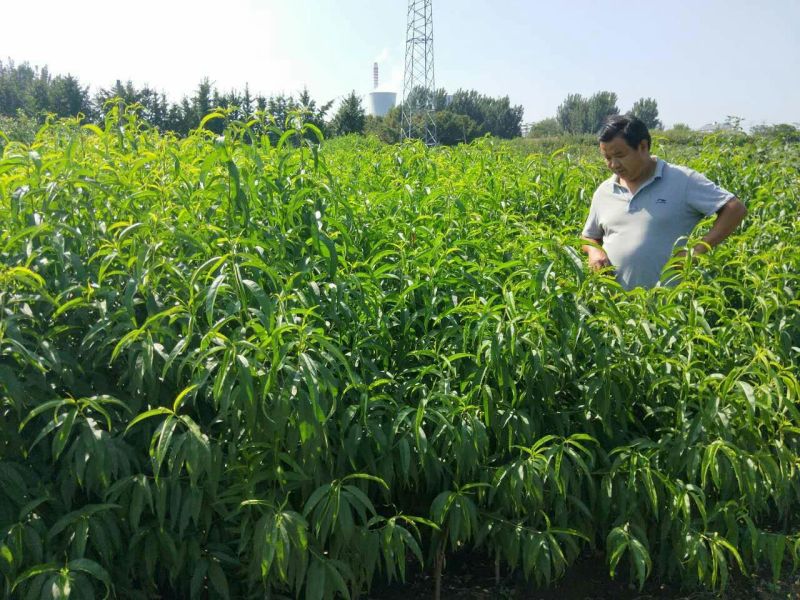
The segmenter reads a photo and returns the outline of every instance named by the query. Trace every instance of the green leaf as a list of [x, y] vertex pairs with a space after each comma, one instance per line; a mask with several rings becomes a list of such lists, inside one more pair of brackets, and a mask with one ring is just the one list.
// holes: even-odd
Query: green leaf
[[57, 461], [69, 440], [69, 439], [75, 420], [78, 411], [77, 408], [72, 408], [67, 414], [60, 426], [53, 440], [53, 460]]
[[344, 477], [342, 481], [346, 481], [352, 479], [361, 479], [371, 481], [377, 483], [381, 486], [388, 491], [389, 487], [385, 481], [379, 477], [372, 475], [364, 473], [354, 473], [348, 475]]
[[50, 500], [45, 496], [34, 499], [27, 503], [20, 509], [18, 517], [18, 521], [24, 521], [42, 504]]
[[74, 308], [78, 306], [85, 305], [87, 301], [82, 297], [78, 297], [70, 300], [61, 305], [53, 312], [52, 317], [54, 320], [58, 317], [65, 312]]
[[609, 574], [612, 579], [615, 577], [616, 568], [629, 545], [629, 535], [620, 527], [615, 527], [609, 534], [607, 538], [607, 544], [609, 559]]
[[752, 412], [755, 413], [756, 403], [753, 386], [746, 382], [740, 380], [736, 382], [744, 394], [747, 400], [749, 406]]
[[214, 280], [208, 289], [206, 296], [205, 306], [206, 310], [206, 316], [208, 324], [213, 324], [214, 320], [214, 307], [219, 290], [227, 276], [227, 273], [221, 272]]
[[219, 119], [225, 119], [225, 114], [218, 111], [214, 111], [209, 113], [202, 118], [198, 127], [198, 131], [204, 129], [208, 122], [212, 120]]
[[226, 599], [230, 598], [229, 589], [227, 579], [223, 571], [218, 562], [212, 560], [209, 564], [208, 573], [211, 584], [220, 596]]
[[341, 596], [347, 600], [351, 598], [345, 582], [341, 574], [334, 564], [342, 564], [337, 561], [326, 561], [325, 565], [326, 569], [326, 579], [332, 583], [333, 591], [338, 592]]
[[107, 503], [105, 504], [88, 504], [77, 510], [70, 512], [58, 519], [48, 532], [48, 539], [52, 540], [56, 536], [63, 531], [69, 526], [77, 522], [81, 519], [85, 519], [99, 512], [120, 508], [120, 505]]
[[640, 591], [642, 590], [646, 580], [652, 568], [651, 560], [648, 552], [644, 546], [632, 536], [629, 543], [629, 548], [631, 552], [631, 556], [636, 573]]
[[29, 579], [41, 574], [54, 572], [58, 572], [59, 566], [53, 563], [47, 563], [45, 564], [40, 564], [32, 566], [20, 575], [14, 582], [12, 586], [12, 592], [21, 583]]
[[82, 129], [89, 131], [102, 138], [106, 137], [105, 136], [105, 132], [96, 125], [90, 123], [82, 126]]
[[45, 281], [42, 276], [26, 267], [19, 266], [15, 266], [3, 271], [4, 278], [16, 280], [36, 288], [45, 288]]
[[157, 431], [154, 434], [153, 439], [156, 443], [154, 448], [151, 442], [151, 456], [154, 462], [154, 474], [157, 478], [164, 460], [169, 449], [171, 440], [178, 422], [174, 416], [168, 416]]
[[72, 571], [79, 571], [87, 573], [104, 584], [108, 593], [112, 587], [110, 577], [106, 570], [93, 560], [83, 558], [72, 560], [67, 563], [68, 569]]
[[784, 557], [786, 538], [784, 535], [776, 534], [770, 534], [767, 546], [769, 560], [772, 572], [773, 581], [777, 583], [780, 579]]
[[323, 497], [328, 494], [332, 487], [330, 483], [318, 487], [311, 495], [308, 499], [303, 509], [303, 516], [308, 516], [310, 513]]
[[199, 386], [199, 384], [191, 384], [185, 388], [179, 393], [174, 402], [173, 407], [173, 413], [177, 413], [185, 396], [191, 393], [196, 390]]
[[173, 411], [165, 407], [158, 407], [153, 409], [152, 409], [138, 415], [133, 419], [131, 421], [126, 428], [125, 434], [135, 425], [144, 420], [150, 418], [154, 416], [163, 415], [174, 415]]
[[89, 526], [89, 522], [87, 518], [83, 518], [78, 521], [73, 539], [73, 543], [75, 550], [75, 554], [80, 558], [84, 558], [88, 538]]
[[2, 573], [8, 574], [14, 567], [14, 556], [10, 548], [5, 544], [0, 544], [0, 558], [5, 564], [0, 570]]
[[201, 559], [195, 564], [190, 584], [190, 596], [193, 598], [197, 598], [201, 597], [201, 591], [203, 588], [206, 574], [208, 570], [209, 561], [205, 559]]
[[357, 487], [352, 485], [344, 485], [343, 489], [348, 491], [357, 502], [365, 509], [372, 514], [377, 514], [372, 503], [368, 497]]
[[19, 431], [23, 430], [26, 424], [39, 415], [48, 410], [75, 403], [69, 399], [58, 399], [45, 402], [37, 406], [29, 412], [27, 416], [20, 424]]
[[320, 559], [314, 558], [309, 566], [306, 577], [306, 589], [305, 600], [320, 600], [330, 595], [326, 595], [326, 570], [325, 566]]

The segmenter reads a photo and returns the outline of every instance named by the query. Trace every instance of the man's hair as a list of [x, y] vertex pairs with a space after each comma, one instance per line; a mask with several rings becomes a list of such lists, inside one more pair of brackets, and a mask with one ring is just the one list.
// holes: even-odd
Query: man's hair
[[618, 136], [622, 136], [626, 143], [633, 149], [637, 149], [642, 140], [647, 140], [648, 144], [648, 148], [652, 147], [652, 140], [648, 129], [644, 122], [636, 117], [631, 115], [614, 115], [607, 118], [600, 130], [598, 134], [598, 138], [599, 142], [608, 142], [614, 139]]

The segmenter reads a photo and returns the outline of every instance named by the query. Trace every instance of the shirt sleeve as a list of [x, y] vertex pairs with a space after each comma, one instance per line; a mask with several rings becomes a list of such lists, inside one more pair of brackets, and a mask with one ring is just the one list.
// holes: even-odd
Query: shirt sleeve
[[599, 221], [599, 217], [597, 209], [597, 204], [596, 193], [592, 200], [588, 217], [582, 231], [582, 237], [594, 239], [602, 239], [604, 236], [604, 231]]
[[686, 199], [688, 204], [691, 209], [705, 217], [709, 216], [715, 213], [729, 201], [735, 197], [735, 195], [714, 183], [703, 175], [694, 171], [690, 171], [686, 194]]

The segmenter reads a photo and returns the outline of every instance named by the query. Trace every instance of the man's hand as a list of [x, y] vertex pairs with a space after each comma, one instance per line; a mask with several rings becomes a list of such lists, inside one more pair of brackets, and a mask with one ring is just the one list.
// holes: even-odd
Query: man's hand
[[[733, 198], [721, 208], [717, 213], [717, 217], [712, 227], [702, 240], [693, 247], [690, 262], [694, 262], [694, 257], [708, 253], [711, 248], [719, 244], [731, 234], [739, 225], [747, 213], [747, 210], [743, 203], [737, 198]], [[685, 258], [689, 252], [684, 248], [674, 253], [674, 258]], [[685, 261], [677, 262], [673, 262], [673, 267], [679, 269], [683, 268]]]
[[[684, 268], [687, 260], [686, 258], [688, 254], [686, 248], [673, 253], [672, 258], [664, 267], [667, 271], [682, 271]], [[692, 256], [689, 256], [688, 260], [691, 265], [695, 262], [694, 254], [697, 247], [694, 248]], [[703, 245], [703, 251], [708, 249]]]
[[601, 246], [603, 240], [584, 237], [584, 240], [593, 244], [591, 245], [587, 244], [582, 246], [582, 250], [588, 255], [588, 264], [591, 270], [598, 271], [609, 267], [614, 268], [606, 253]]
[[605, 268], [613, 266], [607, 255], [603, 250], [589, 246], [588, 253], [588, 263], [590, 268], [594, 271], [599, 271]]
[[708, 233], [702, 238], [702, 242], [694, 247], [694, 254], [703, 254], [723, 241], [737, 228], [747, 214], [747, 210], [745, 206], [739, 199], [734, 197], [730, 200], [721, 208], [717, 212], [717, 218]]

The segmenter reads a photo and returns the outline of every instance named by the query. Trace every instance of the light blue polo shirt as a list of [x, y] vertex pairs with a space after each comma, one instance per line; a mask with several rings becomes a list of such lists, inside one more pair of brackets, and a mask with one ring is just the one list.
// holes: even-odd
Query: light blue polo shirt
[[602, 245], [616, 271], [616, 278], [625, 290], [636, 287], [653, 287], [659, 282], [663, 268], [671, 256], [674, 248], [685, 243], [681, 238], [690, 234], [699, 221], [717, 211], [735, 196], [694, 170], [658, 159], [654, 173], [633, 195], [621, 182], [616, 174], [602, 183], [594, 193], [588, 218], [581, 234], [585, 237], [602, 240]]

